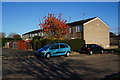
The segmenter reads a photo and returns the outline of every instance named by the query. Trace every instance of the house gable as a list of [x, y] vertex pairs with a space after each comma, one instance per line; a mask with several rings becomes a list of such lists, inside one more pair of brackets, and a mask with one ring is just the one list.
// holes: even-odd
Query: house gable
[[109, 26], [102, 20], [98, 17], [95, 18], [83, 24], [84, 25], [88, 24], [98, 19], [100, 21], [109, 28]]
[[97, 17], [97, 18], [94, 19], [87, 22], [83, 24], [83, 29], [84, 27], [83, 32], [83, 38], [86, 42], [86, 44], [97, 44], [105, 48], [108, 47], [109, 47], [109, 26], [102, 21], [102, 20]]

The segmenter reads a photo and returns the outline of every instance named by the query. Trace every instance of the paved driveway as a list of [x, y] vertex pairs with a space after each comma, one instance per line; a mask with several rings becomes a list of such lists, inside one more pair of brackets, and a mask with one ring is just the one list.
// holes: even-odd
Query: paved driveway
[[71, 55], [70, 57], [63, 57], [65, 56], [57, 57], [53, 57], [49, 59], [41, 58], [36, 58], [33, 54], [33, 52], [23, 51], [12, 49], [3, 49], [3, 66], [3, 79], [6, 78], [30, 78], [32, 79], [39, 78], [37, 79], [42, 78], [68, 78], [77, 79], [94, 78], [104, 78], [107, 76], [111, 75], [115, 73], [118, 73], [118, 55], [112, 54], [96, 54], [92, 55], [80, 54]]

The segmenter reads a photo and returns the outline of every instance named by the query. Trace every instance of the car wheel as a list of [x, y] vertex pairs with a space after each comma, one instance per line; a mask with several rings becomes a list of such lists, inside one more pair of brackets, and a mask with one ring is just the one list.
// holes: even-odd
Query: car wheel
[[93, 53], [93, 51], [90, 51], [90, 55], [94, 54]]
[[69, 57], [70, 56], [70, 52], [67, 52], [66, 55], [66, 57]]
[[102, 50], [101, 53], [102, 54], [105, 52]]
[[40, 58], [39, 57], [36, 53], [35, 56], [36, 58]]
[[50, 56], [50, 53], [47, 53], [46, 56], [46, 58], [50, 58], [51, 54]]

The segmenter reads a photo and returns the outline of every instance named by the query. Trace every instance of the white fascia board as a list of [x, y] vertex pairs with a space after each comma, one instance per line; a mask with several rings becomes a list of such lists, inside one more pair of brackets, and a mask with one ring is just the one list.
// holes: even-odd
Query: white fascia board
[[95, 18], [83, 24], [84, 25], [85, 25], [97, 19], [98, 18]]
[[98, 19], [103, 23], [109, 28], [109, 27], [104, 21], [97, 17], [97, 19]]
[[84, 25], [85, 25], [97, 19], [98, 19], [109, 28], [109, 26], [99, 18], [97, 17], [83, 24]]

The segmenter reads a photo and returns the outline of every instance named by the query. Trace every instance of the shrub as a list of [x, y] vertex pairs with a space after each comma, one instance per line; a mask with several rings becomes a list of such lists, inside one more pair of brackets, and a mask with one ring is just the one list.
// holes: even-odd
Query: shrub
[[66, 43], [70, 45], [72, 50], [79, 50], [85, 45], [85, 41], [82, 39], [75, 39], [71, 40], [68, 40], [64, 43]]
[[35, 50], [35, 51], [40, 48], [41, 48], [47, 44], [56, 43], [65, 43], [69, 45], [70, 45], [72, 50], [80, 50], [82, 46], [83, 47], [85, 44], [85, 40], [81, 39], [76, 39], [68, 40], [64, 40], [54, 39], [56, 40], [48, 39], [39, 39], [41, 40], [33, 41], [33, 50]]

